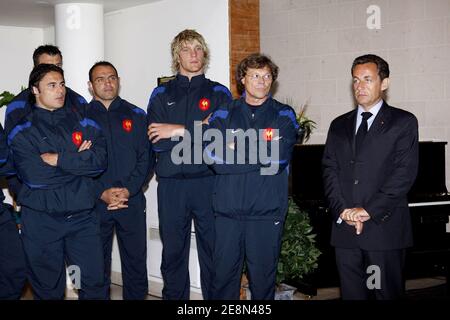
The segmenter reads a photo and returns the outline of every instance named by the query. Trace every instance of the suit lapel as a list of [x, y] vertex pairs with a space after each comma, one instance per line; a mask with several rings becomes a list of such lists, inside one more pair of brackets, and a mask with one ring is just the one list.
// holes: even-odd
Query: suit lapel
[[383, 102], [383, 104], [379, 111], [370, 128], [366, 137], [371, 139], [376, 136], [380, 134], [389, 126], [391, 117], [390, 109], [389, 105], [385, 102]]
[[[391, 114], [389, 105], [383, 100], [383, 104], [379, 111], [366, 136], [364, 145], [369, 145], [372, 139], [376, 138], [380, 134], [389, 126], [391, 118]], [[347, 133], [349, 141], [352, 147], [353, 153], [355, 156], [355, 128], [356, 124], [357, 108], [351, 113], [350, 113], [347, 119], [348, 122], [346, 126], [347, 128]]]
[[348, 141], [351, 146], [351, 148], [353, 152], [354, 155], [355, 153], [355, 129], [356, 123], [357, 109], [354, 110], [349, 114], [347, 118], [347, 122], [346, 126], [347, 134]]

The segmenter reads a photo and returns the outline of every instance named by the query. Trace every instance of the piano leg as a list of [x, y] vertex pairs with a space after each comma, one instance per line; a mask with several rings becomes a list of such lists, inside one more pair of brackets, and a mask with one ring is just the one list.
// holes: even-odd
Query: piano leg
[[450, 296], [450, 253], [448, 254], [447, 254], [446, 271], [446, 295]]

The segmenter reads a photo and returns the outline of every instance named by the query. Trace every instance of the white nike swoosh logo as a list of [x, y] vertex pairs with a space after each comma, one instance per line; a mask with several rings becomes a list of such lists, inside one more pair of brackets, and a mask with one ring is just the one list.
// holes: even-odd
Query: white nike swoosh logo
[[273, 223], [275, 224], [276, 225], [277, 225], [281, 222], [278, 221]]
[[232, 129], [231, 132], [233, 134], [237, 132], [241, 131], [241, 129]]
[[271, 140], [276, 141], [281, 140], [283, 137], [282, 136], [278, 136], [274, 138]]
[[167, 105], [170, 106], [176, 103], [174, 102], [167, 102]]

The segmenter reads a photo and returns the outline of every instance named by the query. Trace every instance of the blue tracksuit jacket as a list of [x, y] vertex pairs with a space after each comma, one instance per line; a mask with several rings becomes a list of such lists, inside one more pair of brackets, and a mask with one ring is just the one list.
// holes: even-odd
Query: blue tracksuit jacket
[[103, 132], [107, 142], [108, 152], [108, 166], [105, 172], [97, 179], [97, 194], [99, 197], [104, 190], [114, 187], [126, 187], [130, 193], [130, 199], [139, 192], [142, 192], [142, 188], [149, 174], [152, 155], [147, 134], [147, 123], [146, 114], [143, 110], [121, 98], [117, 97], [111, 104], [108, 110], [99, 102], [93, 99], [89, 104], [88, 113], [89, 117], [95, 120], [101, 127], [106, 129]]
[[[17, 95], [8, 105], [5, 114], [5, 131], [7, 135], [14, 129], [17, 124], [21, 123], [24, 117], [32, 111], [32, 104], [29, 100], [31, 93], [29, 87]], [[87, 104], [86, 100], [79, 94], [67, 87], [66, 86], [65, 108], [73, 108], [82, 111]], [[17, 201], [17, 196], [22, 186], [22, 182], [18, 180], [16, 175], [12, 174], [12, 172], [8, 172], [8, 186]]]
[[[203, 74], [191, 78], [191, 82], [187, 77], [178, 74], [176, 78], [154, 89], [151, 95], [147, 111], [148, 123], [167, 123], [184, 125], [193, 138], [194, 121], [201, 121], [214, 111], [220, 106], [225, 104], [231, 101], [231, 94], [227, 88], [219, 83], [207, 79]], [[182, 178], [187, 178], [209, 176], [213, 174], [206, 164], [183, 164], [177, 165], [172, 162], [171, 157], [172, 148], [179, 142], [168, 139], [162, 139], [153, 145], [153, 149], [157, 155], [156, 173], [159, 177]]]
[[[21, 240], [19, 236], [15, 220], [12, 215], [13, 211], [11, 204], [3, 203], [5, 196], [0, 188], [0, 299], [19, 299], [26, 280], [26, 263]], [[9, 154], [6, 136], [0, 124], [0, 176], [4, 175], [4, 170]]]
[[[0, 176], [2, 176], [6, 173], [4, 173], [5, 164], [7, 163], [9, 151], [8, 149], [6, 136], [3, 129], [1, 125], [0, 126]], [[0, 225], [7, 221], [10, 221], [12, 218], [10, 212], [6, 208], [8, 205], [3, 204], [5, 197], [2, 190], [0, 188]]]
[[[215, 213], [237, 219], [263, 219], [284, 220], [288, 198], [288, 172], [287, 168], [297, 136], [299, 126], [296, 120], [295, 113], [292, 108], [269, 97], [261, 106], [252, 108], [247, 105], [244, 98], [236, 100], [225, 106], [218, 109], [210, 119], [209, 129], [219, 129], [224, 139], [222, 154], [225, 158], [219, 158], [213, 149], [206, 148], [206, 152], [213, 163], [212, 167], [217, 174], [213, 202]], [[225, 157], [227, 153], [225, 145], [231, 141], [225, 141], [227, 128], [234, 133], [244, 132], [250, 129], [258, 130], [255, 153], [259, 155], [259, 148], [265, 148], [270, 161], [264, 161], [258, 157], [256, 163], [251, 163], [249, 153], [249, 143], [245, 143], [245, 149], [238, 148], [236, 144], [235, 151], [228, 148], [229, 158]], [[273, 175], [262, 175], [260, 170], [276, 163], [279, 169]], [[279, 143], [279, 154], [272, 154], [270, 141]], [[244, 164], [237, 163], [237, 158], [239, 154], [246, 160]], [[213, 133], [208, 130], [206, 135], [208, 139]], [[274, 129], [278, 129], [279, 133], [276, 137]], [[263, 139], [268, 144], [262, 144]]]
[[[93, 208], [96, 200], [93, 178], [103, 172], [107, 168], [106, 144], [99, 125], [93, 120], [84, 116], [85, 112], [66, 107], [51, 112], [33, 105], [31, 112], [23, 118], [21, 122], [12, 129], [8, 136], [8, 142], [10, 146], [13, 160], [19, 178], [24, 184], [18, 194], [18, 200], [22, 206], [51, 214], [76, 212]], [[58, 153], [57, 167], [49, 166], [40, 157], [41, 153]], [[89, 150], [78, 152], [78, 147], [84, 140], [91, 140], [93, 144]]]

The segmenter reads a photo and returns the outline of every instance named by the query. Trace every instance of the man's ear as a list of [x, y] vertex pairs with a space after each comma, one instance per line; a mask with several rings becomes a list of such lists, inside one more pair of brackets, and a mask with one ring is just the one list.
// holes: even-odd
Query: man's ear
[[245, 77], [242, 77], [240, 81], [241, 81], [242, 84], [245, 88]]
[[40, 93], [39, 89], [35, 86], [32, 86], [32, 92], [34, 95], [38, 95]]
[[386, 78], [382, 80], [381, 86], [381, 90], [384, 91], [388, 89], [390, 83], [390, 79], [388, 78]]
[[93, 97], [94, 95], [94, 93], [91, 81], [89, 81], [87, 82], [88, 88], [88, 90]]

